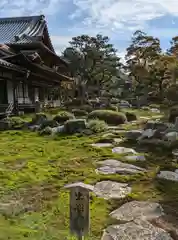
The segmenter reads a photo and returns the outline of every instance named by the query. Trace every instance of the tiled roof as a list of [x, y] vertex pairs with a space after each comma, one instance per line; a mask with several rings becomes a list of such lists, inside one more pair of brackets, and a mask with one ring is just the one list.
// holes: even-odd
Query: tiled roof
[[34, 41], [38, 41], [39, 37], [43, 36], [43, 31], [46, 25], [43, 14], [39, 16], [20, 17], [8, 18], [0, 18], [0, 44], [16, 44], [29, 43]]

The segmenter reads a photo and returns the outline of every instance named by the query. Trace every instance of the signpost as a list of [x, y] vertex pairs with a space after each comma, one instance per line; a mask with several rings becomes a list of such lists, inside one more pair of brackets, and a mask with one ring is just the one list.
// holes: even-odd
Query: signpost
[[70, 189], [70, 229], [71, 233], [77, 235], [79, 240], [82, 240], [84, 236], [88, 234], [89, 230], [89, 192], [93, 190], [93, 186], [79, 182], [78, 183], [68, 184], [63, 188]]

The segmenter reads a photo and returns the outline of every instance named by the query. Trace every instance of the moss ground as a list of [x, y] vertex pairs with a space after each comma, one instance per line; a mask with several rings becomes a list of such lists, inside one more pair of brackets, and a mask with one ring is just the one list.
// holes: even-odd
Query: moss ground
[[[175, 169], [178, 165], [169, 153], [162, 150], [147, 151], [147, 161], [139, 165], [149, 169], [148, 174], [144, 174], [129, 176], [123, 176], [119, 175], [113, 176], [97, 175], [95, 172], [95, 165], [97, 161], [109, 158], [116, 158], [124, 161], [124, 157], [112, 154], [110, 149], [96, 149], [91, 147], [90, 143], [100, 138], [100, 136], [86, 137], [81, 136], [62, 137], [54, 139], [50, 137], [43, 137], [39, 136], [35, 133], [18, 131], [7, 131], [0, 134], [1, 139], [0, 146], [0, 175], [1, 179], [0, 184], [0, 239], [4, 240], [8, 239], [19, 240], [25, 239], [32, 240], [53, 240], [74, 239], [69, 233], [69, 194], [62, 188], [65, 184], [77, 181], [93, 184], [101, 180], [109, 179], [121, 182], [127, 182], [132, 185], [133, 191], [124, 202], [132, 199], [143, 200], [158, 201], [162, 203], [170, 215], [170, 221], [177, 221], [175, 217], [178, 207], [178, 184], [167, 181], [159, 181], [155, 179], [156, 174], [159, 169]], [[100, 240], [103, 228], [113, 221], [108, 217], [111, 210], [119, 206], [124, 201], [107, 201], [97, 198], [92, 195], [90, 200], [91, 222], [90, 240]], [[141, 116], [150, 116], [150, 112], [145, 111], [136, 112]], [[128, 129], [135, 128], [131, 125], [124, 127]], [[134, 148], [134, 145], [129, 143], [124, 143], [129, 146]], [[174, 212], [174, 220], [171, 216], [171, 212]], [[11, 210], [12, 204], [15, 211]]]

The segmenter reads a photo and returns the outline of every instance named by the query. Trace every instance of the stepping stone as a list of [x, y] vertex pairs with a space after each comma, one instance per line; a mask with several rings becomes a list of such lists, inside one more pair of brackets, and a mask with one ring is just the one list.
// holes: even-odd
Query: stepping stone
[[112, 145], [112, 143], [93, 143], [95, 144], [91, 144], [91, 146], [99, 148], [106, 147], [111, 147]]
[[162, 216], [164, 215], [164, 212], [160, 204], [152, 202], [144, 201], [131, 201], [133, 202], [129, 202], [123, 205], [119, 208], [110, 213], [110, 215], [111, 217], [120, 221], [128, 222], [138, 218], [147, 220], [151, 220]]
[[131, 148], [120, 147], [116, 147], [112, 149], [113, 154], [114, 153], [123, 154], [129, 153], [136, 154], [138, 153], [133, 149]]
[[97, 183], [94, 188], [94, 193], [99, 197], [101, 197], [105, 199], [122, 199], [126, 197], [130, 192], [131, 194], [131, 187], [128, 186], [128, 184], [115, 182], [113, 181], [102, 181]]
[[145, 221], [137, 219], [137, 220], [128, 223], [117, 225], [113, 225], [108, 227], [104, 232], [101, 240], [173, 240], [170, 235], [169, 233], [162, 229], [154, 226], [147, 221]]
[[130, 156], [125, 156], [125, 159], [129, 161], [146, 161], [146, 159], [144, 155], [128, 155]]
[[96, 170], [97, 173], [104, 174], [127, 174], [125, 175], [130, 174], [134, 174], [141, 173], [142, 171], [135, 169], [121, 168], [117, 167], [113, 168], [115, 167], [106, 166], [102, 166], [104, 167], [101, 167], [97, 169]]
[[116, 167], [123, 168], [134, 169], [142, 171], [145, 171], [146, 169], [141, 168], [137, 166], [130, 164], [124, 163], [118, 160], [112, 159], [106, 159], [108, 160], [101, 161], [96, 164], [98, 164], [104, 166], [108, 166], [114, 168], [118, 168]]
[[119, 143], [123, 142], [123, 139], [119, 138], [115, 138], [113, 139], [115, 143]]
[[176, 170], [176, 172], [168, 171], [161, 171], [157, 176], [158, 178], [172, 181], [178, 182], [178, 174]]

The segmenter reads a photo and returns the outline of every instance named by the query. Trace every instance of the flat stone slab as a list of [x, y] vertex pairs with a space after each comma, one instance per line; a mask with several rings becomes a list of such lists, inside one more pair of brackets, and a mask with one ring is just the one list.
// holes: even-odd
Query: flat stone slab
[[112, 149], [113, 154], [114, 153], [121, 154], [133, 153], [131, 154], [137, 154], [137, 153], [134, 149], [130, 148], [120, 147], [116, 147]]
[[108, 227], [105, 231], [102, 237], [102, 240], [173, 240], [169, 234], [164, 230], [160, 228], [154, 226], [148, 222], [146, 221], [136, 219], [135, 221], [123, 224], [117, 225], [113, 225]]
[[160, 204], [152, 202], [144, 201], [131, 201], [133, 202], [129, 202], [123, 205], [119, 208], [110, 213], [110, 215], [111, 217], [120, 221], [128, 222], [138, 218], [140, 219], [151, 220], [160, 217], [164, 215], [164, 213], [163, 209]]
[[115, 182], [113, 181], [100, 181], [102, 182], [98, 182], [94, 187], [94, 192], [96, 195], [105, 199], [120, 199], [125, 198], [130, 192], [131, 194], [131, 187], [128, 186], [128, 184]]
[[178, 182], [178, 173], [177, 172], [167, 171], [161, 171], [157, 176], [158, 178], [172, 181]]
[[96, 170], [97, 173], [102, 174], [107, 174], [105, 175], [109, 174], [107, 175], [112, 174], [134, 174], [141, 173], [142, 171], [135, 169], [121, 168], [117, 167], [113, 168], [115, 167], [106, 166], [102, 166], [104, 167], [101, 167], [97, 169]]
[[112, 143], [94, 143], [90, 145], [93, 147], [101, 148], [104, 147], [109, 147], [113, 146]]
[[118, 168], [116, 167], [123, 168], [134, 169], [142, 171], [147, 170], [142, 168], [141, 168], [137, 166], [130, 164], [124, 163], [118, 160], [112, 159], [106, 159], [108, 160], [101, 161], [97, 163], [98, 165], [107, 166], [114, 168]]
[[125, 159], [129, 161], [146, 161], [146, 159], [144, 155], [128, 155], [130, 156], [125, 156]]

